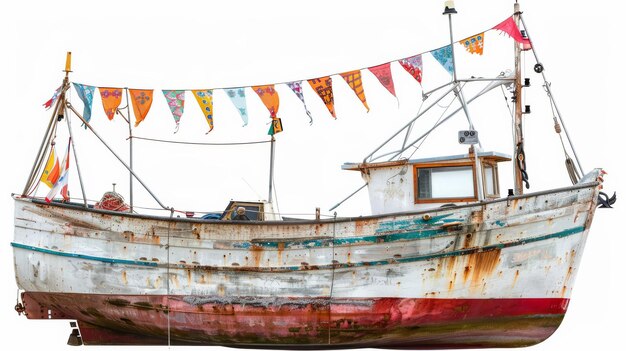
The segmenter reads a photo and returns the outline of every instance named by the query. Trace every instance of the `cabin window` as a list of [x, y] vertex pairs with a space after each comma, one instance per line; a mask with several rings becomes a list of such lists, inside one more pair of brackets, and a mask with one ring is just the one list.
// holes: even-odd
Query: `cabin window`
[[421, 165], [415, 165], [415, 171], [416, 181], [415, 202], [467, 202], [476, 200], [476, 188], [474, 178], [474, 170], [473, 165], [469, 164], [456, 165], [439, 165], [435, 166]]
[[485, 192], [485, 197], [495, 197], [499, 196], [499, 191], [497, 175], [497, 169], [495, 165], [488, 163], [483, 164], [483, 180]]

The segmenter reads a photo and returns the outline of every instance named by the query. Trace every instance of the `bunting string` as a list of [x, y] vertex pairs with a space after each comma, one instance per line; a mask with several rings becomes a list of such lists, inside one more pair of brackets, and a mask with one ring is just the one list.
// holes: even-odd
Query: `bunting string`
[[[362, 71], [369, 70], [382, 86], [397, 99], [391, 66], [395, 61], [421, 85], [424, 69], [422, 57], [426, 53], [430, 53], [450, 75], [454, 72], [452, 56], [452, 44], [458, 44], [464, 47], [469, 53], [483, 55], [484, 37], [487, 31], [496, 30], [506, 34], [521, 44], [530, 44], [530, 40], [522, 35], [512, 16], [498, 24], [484, 31], [451, 44], [415, 55], [364, 68], [327, 75], [306, 80], [325, 105], [333, 118], [337, 118], [334, 106], [334, 94], [332, 86], [332, 76], [340, 75], [359, 99], [369, 113], [370, 108], [367, 101], [362, 81]], [[312, 125], [313, 119], [305, 100], [302, 85], [303, 80], [297, 80], [271, 84], [235, 87], [228, 87], [194, 90], [190, 89], [161, 90], [175, 122], [177, 132], [184, 111], [185, 93], [188, 90], [193, 94], [209, 126], [207, 134], [214, 129], [214, 119], [213, 98], [214, 90], [223, 90], [228, 96], [241, 117], [244, 127], [248, 124], [249, 119], [245, 89], [249, 88], [253, 90], [268, 110], [271, 121], [270, 136], [283, 131], [283, 126], [278, 114], [280, 100], [275, 86], [281, 84], [288, 86], [300, 100]], [[153, 97], [153, 90], [129, 89], [132, 104], [135, 117], [135, 128], [145, 119], [152, 105]], [[111, 121], [119, 107], [122, 97], [122, 88], [98, 87], [106, 115]], [[73, 83], [74, 87], [83, 103], [85, 120], [89, 122], [92, 115], [92, 105], [95, 86]], [[50, 107], [59, 94], [57, 89], [50, 100], [43, 105]]]

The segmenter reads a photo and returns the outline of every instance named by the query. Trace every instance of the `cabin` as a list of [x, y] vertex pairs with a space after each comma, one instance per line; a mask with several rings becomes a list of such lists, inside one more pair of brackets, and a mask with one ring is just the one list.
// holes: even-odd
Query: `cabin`
[[368, 188], [372, 214], [378, 214], [421, 210], [439, 207], [462, 205], [486, 199], [500, 198], [498, 163], [511, 160], [510, 156], [496, 152], [478, 152], [478, 158], [471, 148], [469, 154], [417, 159], [406, 159], [394, 161], [369, 163], [345, 163], [341, 169], [359, 171], [366, 182]]

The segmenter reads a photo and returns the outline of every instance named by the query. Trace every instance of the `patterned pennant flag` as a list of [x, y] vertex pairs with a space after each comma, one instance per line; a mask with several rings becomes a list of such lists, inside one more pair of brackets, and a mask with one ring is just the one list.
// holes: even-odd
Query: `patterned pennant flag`
[[481, 55], [483, 54], [484, 38], [484, 32], [467, 38], [460, 41], [459, 43], [465, 47], [467, 51], [473, 54], [475, 53]]
[[130, 94], [131, 96], [133, 109], [135, 117], [135, 127], [137, 127], [145, 118], [150, 110], [153, 99], [153, 90], [149, 90], [129, 89]]
[[[95, 87], [93, 86], [85, 85], [77, 83], [73, 83], [74, 87], [77, 92], [79, 97], [84, 105], [83, 113], [83, 117], [86, 122], [89, 122], [91, 118], [92, 108], [93, 95], [95, 91]], [[87, 127], [85, 124], [85, 128]]]
[[226, 94], [227, 94], [237, 109], [243, 121], [245, 127], [248, 123], [247, 107], [244, 88], [235, 88], [233, 89], [225, 89]]
[[70, 155], [71, 137], [68, 142], [68, 146], [65, 155], [61, 164], [60, 168], [62, 168], [60, 175], [52, 187], [45, 199], [49, 204], [59, 191], [59, 189], [62, 196], [65, 201], [70, 201], [68, 190], [69, 164], [70, 159]]
[[390, 68], [390, 63], [386, 63], [378, 66], [370, 67], [369, 69], [376, 77], [385, 88], [395, 97], [396, 97], [394, 85]]
[[286, 83], [290, 89], [294, 92], [301, 101], [303, 104], [305, 111], [308, 116], [310, 120], [309, 123], [312, 124], [313, 122], [312, 116], [306, 105], [304, 98], [304, 96], [302, 90], [302, 82], [301, 80], [299, 81], [295, 81]]
[[192, 91], [209, 125], [209, 130], [207, 134], [212, 131], [214, 126], [213, 123], [213, 90], [192, 90]]
[[364, 90], [362, 85], [361, 72], [360, 70], [349, 71], [351, 72], [340, 73], [341, 76], [346, 82], [354, 92], [363, 104], [369, 113], [370, 109], [365, 98]]
[[43, 106], [47, 109], [51, 108], [54, 103], [57, 99], [61, 91], [62, 86], [61, 86], [57, 88], [50, 99], [43, 104]]
[[308, 80], [309, 84], [322, 100], [333, 117], [336, 118], [334, 107], [334, 100], [332, 88], [332, 78], [328, 76], [326, 77], [312, 79]]
[[268, 135], [273, 135], [279, 133], [283, 131], [282, 122], [280, 118], [272, 118], [272, 122], [270, 128], [268, 132]]
[[109, 88], [99, 87], [100, 94], [105, 112], [109, 120], [112, 120], [121, 102], [122, 92], [122, 88]]
[[273, 83], [272, 85], [254, 86], [251, 88], [255, 91], [269, 111], [271, 118], [276, 118], [279, 106], [279, 98], [278, 94], [275, 90]]
[[530, 39], [522, 37], [521, 33], [513, 17], [510, 17], [505, 20], [491, 29], [499, 30], [506, 33], [515, 40], [520, 43], [530, 45]]
[[162, 91], [176, 123], [177, 130], [184, 110], [185, 94], [185, 90], [162, 90]]
[[431, 53], [436, 60], [445, 68], [448, 73], [453, 74], [454, 71], [452, 53], [452, 47], [453, 46], [449, 45], [444, 47], [431, 51]]
[[402, 67], [415, 79], [421, 84], [422, 82], [423, 63], [421, 54], [407, 58], [401, 59], [399, 62]]

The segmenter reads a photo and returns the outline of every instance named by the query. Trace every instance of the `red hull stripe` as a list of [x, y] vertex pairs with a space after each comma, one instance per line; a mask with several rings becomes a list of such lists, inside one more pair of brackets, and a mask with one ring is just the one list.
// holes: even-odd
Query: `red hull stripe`
[[184, 296], [159, 296], [149, 295], [137, 296], [38, 293], [26, 292], [24, 298], [29, 318], [48, 318], [48, 308], [54, 318], [78, 319], [83, 330], [83, 339], [86, 344], [152, 344], [167, 340], [168, 322], [175, 344], [213, 344], [247, 346], [280, 345], [303, 348], [319, 345], [330, 345], [350, 347], [381, 346], [426, 347], [495, 347], [532, 345], [546, 339], [555, 331], [567, 309], [569, 300], [556, 298], [492, 299], [366, 298], [335, 299], [321, 298], [283, 298]]

